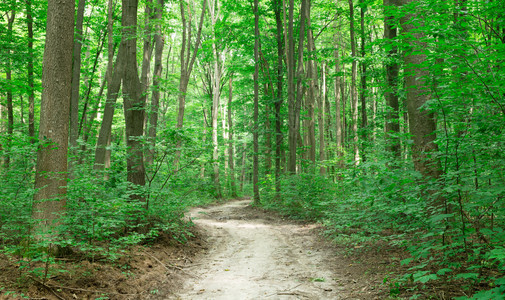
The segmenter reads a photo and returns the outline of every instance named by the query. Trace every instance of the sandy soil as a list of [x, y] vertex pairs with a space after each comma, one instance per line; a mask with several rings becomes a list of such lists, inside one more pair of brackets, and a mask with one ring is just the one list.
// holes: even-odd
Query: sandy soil
[[315, 225], [302, 225], [273, 218], [249, 206], [251, 200], [238, 200], [219, 206], [195, 209], [190, 212], [189, 216], [197, 226], [203, 229], [209, 236], [210, 248], [191, 265], [185, 267], [187, 275], [183, 289], [170, 299], [341, 299], [337, 280], [329, 262], [332, 254], [320, 248], [313, 231]]

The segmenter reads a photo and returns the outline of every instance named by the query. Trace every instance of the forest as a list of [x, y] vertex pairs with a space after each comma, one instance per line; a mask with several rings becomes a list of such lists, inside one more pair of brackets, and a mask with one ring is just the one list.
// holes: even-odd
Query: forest
[[[8, 260], [19, 269], [19, 286], [31, 280], [42, 282], [62, 269], [57, 262], [69, 252], [93, 260], [116, 261], [128, 247], [156, 240], [162, 233], [183, 244], [192, 237], [191, 226], [183, 217], [188, 208], [224, 200], [250, 196], [255, 206], [274, 211], [285, 217], [321, 223], [326, 237], [351, 249], [387, 245], [407, 253], [407, 257], [396, 262], [403, 270], [383, 279], [392, 300], [407, 293], [411, 299], [429, 299], [430, 290], [450, 285], [456, 299], [505, 299], [505, 2], [501, 0], [249, 0], [76, 0], [1, 0], [0, 13], [0, 260]], [[0, 295], [9, 291], [0, 285]]]

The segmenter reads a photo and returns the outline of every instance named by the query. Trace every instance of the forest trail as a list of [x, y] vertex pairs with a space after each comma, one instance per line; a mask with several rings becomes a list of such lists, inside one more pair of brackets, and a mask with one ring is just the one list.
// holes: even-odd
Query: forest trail
[[184, 287], [172, 299], [340, 299], [338, 283], [331, 268], [330, 258], [333, 254], [318, 245], [318, 239], [314, 231], [315, 225], [301, 225], [276, 218], [250, 206], [251, 200], [236, 200], [219, 206], [193, 209], [188, 215], [196, 225], [209, 236], [210, 247], [200, 258], [195, 260], [192, 265], [185, 267]]

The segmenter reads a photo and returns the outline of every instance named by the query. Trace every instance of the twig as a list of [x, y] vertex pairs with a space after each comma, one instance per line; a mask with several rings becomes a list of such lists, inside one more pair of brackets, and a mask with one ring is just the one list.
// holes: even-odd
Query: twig
[[62, 297], [57, 293], [53, 290], [53, 288], [40, 281], [36, 279], [32, 276], [30, 276], [32, 280], [33, 280], [40, 285], [50, 292], [59, 299], [61, 300], [65, 300], [66, 299]]

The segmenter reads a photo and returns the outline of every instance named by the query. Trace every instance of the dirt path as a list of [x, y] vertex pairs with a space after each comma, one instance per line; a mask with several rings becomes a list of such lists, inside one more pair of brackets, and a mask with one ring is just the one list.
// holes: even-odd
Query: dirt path
[[332, 254], [319, 248], [313, 233], [314, 225], [295, 225], [267, 215], [249, 206], [251, 200], [240, 200], [209, 208], [192, 210], [189, 215], [196, 225], [206, 231], [210, 238], [211, 247], [204, 255], [190, 266], [185, 267], [186, 275], [184, 286], [174, 299], [320, 299], [340, 299], [338, 281], [330, 268], [329, 258]]

